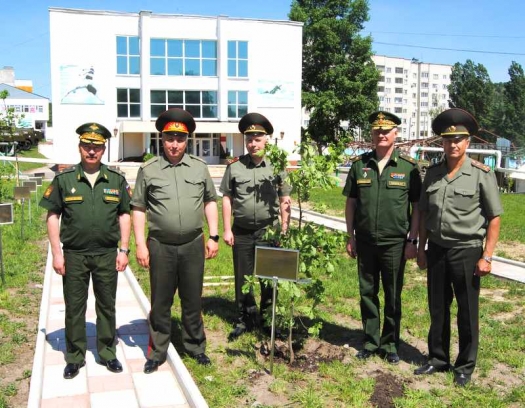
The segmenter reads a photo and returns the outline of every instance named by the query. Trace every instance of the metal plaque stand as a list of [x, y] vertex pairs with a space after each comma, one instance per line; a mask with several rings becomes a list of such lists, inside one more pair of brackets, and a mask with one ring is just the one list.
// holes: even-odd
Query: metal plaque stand
[[292, 281], [296, 283], [310, 283], [309, 279], [298, 279], [299, 261], [299, 251], [287, 249], [268, 247], [261, 247], [257, 246], [255, 253], [255, 262], [254, 275], [260, 279], [272, 280], [273, 293], [272, 296], [272, 311], [271, 334], [270, 345], [271, 349], [270, 354], [270, 374], [273, 374], [273, 369], [275, 342], [275, 317], [276, 311], [277, 289], [279, 280], [285, 280]]

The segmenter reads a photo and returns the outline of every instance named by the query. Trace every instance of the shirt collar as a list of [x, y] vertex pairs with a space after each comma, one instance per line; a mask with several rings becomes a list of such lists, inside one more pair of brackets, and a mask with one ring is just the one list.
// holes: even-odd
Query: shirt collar
[[185, 153], [182, 158], [177, 164], [173, 164], [166, 158], [164, 154], [161, 155], [159, 161], [160, 159], [160, 165], [161, 169], [165, 169], [167, 167], [173, 167], [184, 164], [184, 165], [189, 166], [190, 166], [190, 159], [189, 155]]
[[[101, 165], [99, 169], [99, 174], [96, 180], [101, 179], [105, 181], [108, 181], [108, 170], [106, 165], [102, 164]], [[80, 162], [76, 168], [76, 176], [77, 180], [79, 180], [83, 178], [87, 180], [87, 178], [84, 171], [81, 163]]]

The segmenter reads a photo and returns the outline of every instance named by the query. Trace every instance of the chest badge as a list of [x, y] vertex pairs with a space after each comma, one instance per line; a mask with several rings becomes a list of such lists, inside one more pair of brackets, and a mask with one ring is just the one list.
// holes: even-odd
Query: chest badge
[[401, 173], [391, 173], [390, 177], [395, 180], [401, 180], [405, 179], [406, 175], [407, 174]]
[[368, 173], [366, 173], [372, 169], [365, 167], [361, 170], [363, 170], [363, 178], [367, 178]]
[[73, 195], [76, 191], [76, 190], [73, 186], [73, 188], [71, 188], [71, 192]]

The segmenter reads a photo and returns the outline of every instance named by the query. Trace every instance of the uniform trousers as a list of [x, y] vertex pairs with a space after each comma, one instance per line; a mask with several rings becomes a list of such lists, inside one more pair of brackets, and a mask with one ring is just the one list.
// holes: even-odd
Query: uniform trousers
[[478, 319], [480, 284], [480, 277], [474, 274], [477, 262], [482, 257], [483, 247], [465, 248], [444, 248], [429, 240], [427, 258], [427, 276], [428, 300], [431, 322], [428, 338], [429, 356], [429, 364], [439, 368], [446, 368], [450, 362], [450, 340], [451, 330], [450, 307], [455, 294], [458, 307], [457, 322], [459, 338], [459, 352], [454, 367], [454, 371], [459, 374], [471, 375], [474, 370], [477, 356], [479, 336], [479, 323]]
[[[245, 275], [252, 275], [254, 271], [255, 261], [255, 246], [261, 246], [268, 247], [274, 244], [263, 238], [267, 227], [256, 230], [250, 230], [239, 227], [234, 224], [232, 230], [234, 237], [234, 244], [232, 248], [235, 280], [235, 300], [238, 310], [239, 315], [238, 326], [242, 326], [250, 330], [256, 325], [257, 319], [257, 309], [254, 297], [253, 290], [251, 290], [247, 293], [243, 293], [242, 288], [245, 283]], [[261, 299], [260, 308], [260, 312], [261, 318], [264, 318], [264, 313], [266, 309], [272, 305], [272, 301], [273, 289], [271, 284], [266, 284], [266, 280], [260, 280]]]
[[[381, 351], [386, 353], [393, 352], [397, 353], [399, 347], [400, 333], [400, 324], [402, 312], [401, 307], [401, 293], [403, 285], [405, 263], [404, 256], [404, 240], [398, 243], [378, 246], [357, 240], [357, 250], [361, 316], [365, 338], [364, 349], [371, 351]], [[378, 294], [380, 280], [382, 281], [384, 296], [384, 320], [382, 333], [380, 337], [380, 306]]]
[[87, 347], [86, 324], [86, 313], [90, 276], [92, 279], [95, 298], [97, 350], [100, 360], [104, 362], [116, 358], [116, 347], [115, 343], [116, 335], [115, 305], [118, 277], [116, 269], [116, 262], [117, 252], [115, 250], [106, 254], [94, 255], [79, 254], [74, 252], [64, 251], [66, 272], [63, 278], [63, 290], [65, 305], [66, 362], [79, 364], [84, 361]]
[[202, 298], [205, 251], [202, 233], [198, 237], [187, 243], [179, 245], [162, 243], [154, 239], [148, 238], [148, 244], [150, 260], [151, 311], [149, 316], [150, 338], [148, 352], [148, 359], [162, 362], [166, 360], [168, 347], [170, 343], [172, 318], [171, 311], [174, 296], [177, 290], [181, 301], [182, 340], [183, 346], [189, 355], [194, 356], [205, 352], [206, 344], [206, 339], [202, 317]]

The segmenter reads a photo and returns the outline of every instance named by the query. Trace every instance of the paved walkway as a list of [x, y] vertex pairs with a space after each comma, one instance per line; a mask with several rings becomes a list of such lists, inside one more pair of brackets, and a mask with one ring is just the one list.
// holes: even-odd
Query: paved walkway
[[51, 266], [51, 253], [48, 254], [40, 315], [39, 327], [32, 374], [28, 407], [68, 408], [149, 407], [207, 407], [206, 403], [174, 348], [170, 345], [168, 361], [160, 367], [158, 372], [147, 375], [143, 373], [148, 341], [148, 327], [146, 316], [150, 306], [140, 287], [129, 269], [119, 275], [116, 306], [117, 312], [117, 330], [118, 334], [117, 355], [123, 366], [123, 372], [117, 374], [109, 372], [105, 366], [97, 364], [95, 328], [96, 315], [93, 291], [90, 288], [86, 318], [86, 325], [88, 337], [88, 351], [86, 357], [86, 365], [74, 379], [67, 380], [63, 378], [65, 344], [64, 329], [64, 317], [65, 309], [62, 291], [62, 278], [54, 272]]

